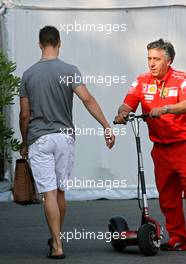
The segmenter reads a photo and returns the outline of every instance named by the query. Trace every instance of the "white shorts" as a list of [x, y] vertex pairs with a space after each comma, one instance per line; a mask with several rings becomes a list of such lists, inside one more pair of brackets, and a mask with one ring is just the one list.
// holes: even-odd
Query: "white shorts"
[[75, 140], [70, 136], [60, 133], [51, 133], [53, 134], [43, 135], [32, 144], [29, 147], [28, 159], [30, 164], [35, 182], [38, 193], [42, 193], [57, 189], [62, 190], [62, 191], [66, 190], [68, 180], [71, 175], [72, 170], [74, 161], [75, 144]]

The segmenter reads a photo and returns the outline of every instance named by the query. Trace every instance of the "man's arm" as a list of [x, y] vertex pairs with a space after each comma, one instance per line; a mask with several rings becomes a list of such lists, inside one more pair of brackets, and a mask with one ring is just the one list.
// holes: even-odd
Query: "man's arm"
[[130, 87], [123, 101], [123, 104], [119, 107], [117, 116], [115, 118], [115, 123], [120, 124], [126, 124], [128, 115], [131, 111], [135, 112], [141, 99], [141, 83], [144, 81], [139, 78], [141, 77], [137, 77]]
[[184, 101], [183, 101], [179, 103], [172, 105], [169, 106], [169, 111], [167, 112], [174, 114], [185, 114], [186, 112], [186, 100]]
[[90, 93], [86, 87], [85, 85], [80, 85], [74, 89], [74, 91], [79, 98], [80, 98], [84, 105], [92, 116], [103, 126], [105, 132], [105, 136], [106, 144], [110, 149], [114, 145], [115, 139], [115, 138], [111, 130], [110, 126], [103, 113], [99, 105], [95, 99]]
[[28, 148], [27, 143], [27, 138], [28, 126], [30, 118], [30, 106], [28, 97], [20, 97], [20, 120], [19, 118], [20, 129], [22, 137], [22, 142], [21, 146], [20, 153], [23, 158], [27, 157]]
[[114, 121], [118, 124], [126, 124], [126, 119], [128, 115], [132, 110], [132, 108], [126, 104], [122, 104], [119, 108], [118, 111], [118, 115], [116, 116]]
[[158, 108], [156, 108], [152, 109], [150, 113], [150, 117], [159, 117], [163, 114], [171, 113], [172, 114], [186, 114], [186, 100], [183, 101], [173, 105], [166, 105], [162, 107]]

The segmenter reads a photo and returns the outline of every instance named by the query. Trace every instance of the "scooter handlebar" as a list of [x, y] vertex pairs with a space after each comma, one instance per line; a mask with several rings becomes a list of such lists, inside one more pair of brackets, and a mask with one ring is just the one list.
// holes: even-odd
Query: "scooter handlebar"
[[145, 118], [149, 117], [149, 113], [144, 114], [138, 115], [133, 114], [129, 114], [129, 117], [133, 118], [137, 118], [137, 119], [141, 118], [142, 119], [147, 119]]
[[[133, 114], [129, 114], [127, 118], [125, 120], [130, 122], [131, 121], [135, 119], [143, 119], [144, 122], [145, 120], [145, 119], [149, 117], [149, 113], [147, 113], [145, 114], [137, 115]], [[113, 121], [113, 123], [114, 125], [119, 124], [117, 122]]]

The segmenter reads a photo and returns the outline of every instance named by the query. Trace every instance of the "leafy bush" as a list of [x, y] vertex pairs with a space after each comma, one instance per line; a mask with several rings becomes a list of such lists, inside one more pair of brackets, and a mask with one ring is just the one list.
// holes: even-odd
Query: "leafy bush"
[[7, 162], [5, 161], [11, 162], [11, 154], [10, 150], [18, 151], [16, 150], [18, 150], [20, 146], [20, 142], [12, 136], [15, 134], [13, 128], [9, 127], [8, 123], [6, 119], [6, 110], [8, 106], [14, 104], [13, 102], [14, 98], [18, 93], [19, 86], [20, 82], [20, 78], [13, 75], [13, 71], [14, 72], [16, 68], [16, 64], [13, 62], [9, 61], [7, 57], [1, 52], [0, 53], [0, 161], [3, 162]]

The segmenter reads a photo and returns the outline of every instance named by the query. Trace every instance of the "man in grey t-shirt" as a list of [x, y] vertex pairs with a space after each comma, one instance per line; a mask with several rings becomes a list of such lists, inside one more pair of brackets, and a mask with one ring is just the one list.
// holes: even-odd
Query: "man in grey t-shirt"
[[31, 114], [29, 123], [28, 127], [27, 142], [29, 146], [36, 141], [40, 136], [47, 134], [63, 132], [65, 133], [72, 131], [72, 135], [74, 138], [74, 126], [72, 120], [72, 104], [74, 89], [79, 86], [83, 85], [82, 80], [81, 74], [75, 66], [68, 64], [57, 58], [52, 58], [48, 60], [44, 58], [38, 62], [24, 72], [22, 79], [20, 90], [20, 97], [29, 97], [29, 101], [31, 106]]
[[27, 153], [37, 188], [39, 193], [44, 193], [45, 203], [44, 203], [46, 218], [52, 238], [48, 240], [50, 251], [47, 257], [58, 259], [65, 257], [60, 239], [60, 233], [64, 218], [66, 206], [64, 193], [66, 185], [71, 173], [74, 157], [74, 141], [75, 137], [74, 126], [72, 120], [72, 115], [73, 95], [74, 93], [80, 98], [90, 114], [104, 127], [106, 144], [110, 149], [114, 144], [115, 138], [105, 117], [100, 107], [93, 96], [89, 92], [86, 87], [81, 81], [81, 75], [77, 67], [66, 63], [58, 59], [60, 44], [60, 37], [59, 32], [55, 27], [47, 26], [40, 30], [39, 37], [40, 47], [42, 51], [41, 60], [24, 72], [22, 79], [20, 90], [20, 128], [23, 140], [20, 153], [23, 158], [27, 157]]

